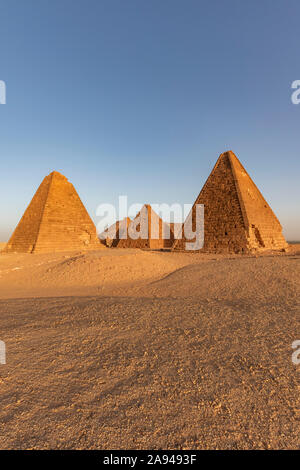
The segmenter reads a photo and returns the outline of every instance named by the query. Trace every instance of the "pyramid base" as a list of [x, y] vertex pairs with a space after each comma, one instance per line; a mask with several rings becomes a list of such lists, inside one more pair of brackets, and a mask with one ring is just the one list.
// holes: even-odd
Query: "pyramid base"
[[194, 253], [192, 252], [199, 253], [228, 254], [250, 254], [261, 253], [271, 251], [275, 251], [282, 252], [288, 251], [289, 247], [288, 243], [284, 239], [282, 242], [272, 243], [264, 243], [263, 245], [247, 243], [238, 246], [234, 244], [230, 245], [219, 244], [217, 243], [206, 246], [199, 250], [190, 250], [185, 247], [186, 241], [182, 239], [182, 243], [178, 242], [173, 245], [172, 250], [174, 252], [178, 251], [181, 252]]
[[83, 244], [73, 245], [64, 244], [63, 246], [59, 247], [45, 247], [21, 246], [7, 245], [1, 252], [2, 254], [17, 253], [39, 254], [44, 253], [55, 253], [71, 251], [89, 251], [105, 249], [107, 248], [104, 245], [96, 242], [87, 246]]

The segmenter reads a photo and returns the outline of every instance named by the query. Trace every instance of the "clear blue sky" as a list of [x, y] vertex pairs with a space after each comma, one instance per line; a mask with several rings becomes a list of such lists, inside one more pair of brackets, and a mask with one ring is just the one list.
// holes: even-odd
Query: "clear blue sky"
[[230, 148], [236, 153], [281, 221], [288, 239], [300, 239], [300, 183], [300, 107], [291, 103], [291, 82], [300, 78], [299, 55], [299, 30], [300, 4], [298, 0], [129, 0], [0, 0], [0, 78], [7, 84], [7, 105], [0, 105], [1, 205], [0, 241], [7, 240], [44, 176], [53, 170], [63, 172], [75, 186], [95, 222], [96, 207], [103, 202], [115, 203], [119, 194], [127, 194], [130, 203], [141, 202], [192, 203], [200, 190], [219, 154]]

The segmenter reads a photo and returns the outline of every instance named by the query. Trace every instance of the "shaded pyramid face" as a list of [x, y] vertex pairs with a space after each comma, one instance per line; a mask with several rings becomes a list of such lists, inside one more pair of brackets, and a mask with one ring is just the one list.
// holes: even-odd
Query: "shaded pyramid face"
[[[195, 210], [196, 204], [204, 204], [204, 245], [202, 251], [218, 253], [245, 253], [254, 251], [283, 249], [288, 246], [282, 234], [282, 228], [277, 218], [250, 177], [233, 152], [229, 151], [221, 154], [217, 162], [194, 204], [192, 211], [193, 230], [196, 230], [195, 223]], [[184, 237], [175, 241], [172, 250], [185, 250], [187, 241]]]
[[125, 239], [127, 238], [128, 228], [131, 222], [131, 218], [127, 217], [122, 220], [117, 222], [116, 227], [116, 234], [114, 238], [112, 239], [111, 246], [113, 247], [117, 247], [120, 240]]
[[24, 252], [29, 253], [50, 252], [92, 249], [105, 248], [100, 243], [97, 237], [95, 225], [92, 221], [72, 184], [64, 176], [57, 172], [53, 172], [45, 177], [34, 196], [7, 245], [5, 251], [8, 252]]
[[149, 204], [145, 204], [132, 222], [130, 222], [127, 232], [127, 239], [120, 239], [117, 244], [117, 248], [125, 248], [158, 249], [169, 248], [172, 246], [174, 239], [173, 233], [168, 224], [164, 223], [157, 213], [153, 210]]

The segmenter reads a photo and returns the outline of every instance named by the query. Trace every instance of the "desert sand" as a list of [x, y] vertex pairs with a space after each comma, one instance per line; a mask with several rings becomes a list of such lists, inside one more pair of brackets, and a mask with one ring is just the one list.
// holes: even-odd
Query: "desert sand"
[[0, 254], [0, 339], [7, 344], [7, 365], [0, 365], [0, 449], [282, 449], [299, 448], [300, 425], [299, 370], [291, 361], [291, 343], [300, 337], [299, 318], [300, 276], [300, 245], [293, 245], [288, 253], [270, 252], [257, 256], [198, 254], [122, 249], [46, 254]]

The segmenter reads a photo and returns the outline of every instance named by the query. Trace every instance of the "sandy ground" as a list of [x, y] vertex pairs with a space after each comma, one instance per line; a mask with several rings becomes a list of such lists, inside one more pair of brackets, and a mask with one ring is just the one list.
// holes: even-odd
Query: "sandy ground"
[[113, 249], [87, 253], [62, 253], [48, 255], [0, 254], [0, 339], [6, 342], [8, 364], [0, 366], [0, 448], [29, 449], [34, 448], [163, 449], [283, 449], [300, 447], [299, 366], [293, 365], [291, 343], [300, 337], [299, 315], [300, 301], [300, 246], [294, 245], [289, 253], [268, 253], [263, 256], [223, 256]]

